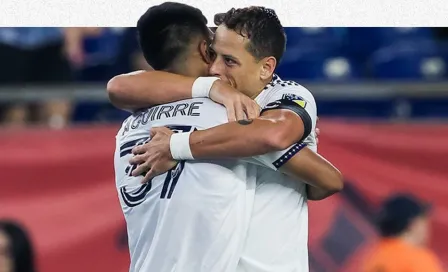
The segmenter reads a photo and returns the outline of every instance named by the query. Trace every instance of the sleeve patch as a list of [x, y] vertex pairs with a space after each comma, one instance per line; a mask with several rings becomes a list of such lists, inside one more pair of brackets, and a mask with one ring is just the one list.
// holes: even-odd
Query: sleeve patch
[[288, 100], [292, 101], [301, 107], [304, 108], [306, 107], [307, 103], [303, 98], [294, 94], [292, 94], [286, 93], [288, 94], [283, 94], [282, 99]]
[[307, 102], [303, 100], [293, 100], [293, 102], [300, 106], [300, 107], [305, 108], [307, 104]]

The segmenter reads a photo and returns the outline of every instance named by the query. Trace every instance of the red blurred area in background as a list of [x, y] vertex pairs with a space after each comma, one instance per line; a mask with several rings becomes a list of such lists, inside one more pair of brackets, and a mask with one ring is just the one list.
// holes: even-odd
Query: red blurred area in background
[[[38, 255], [39, 270], [48, 272], [103, 271], [120, 272], [127, 271], [129, 259], [127, 251], [124, 220], [119, 205], [114, 183], [113, 160], [116, 127], [86, 127], [59, 131], [39, 130], [1, 131], [0, 140], [0, 170], [2, 174], [0, 185], [0, 218], [7, 217], [15, 219], [23, 223], [31, 233]], [[310, 204], [310, 265], [312, 271], [356, 271], [364, 249], [377, 238], [372, 224], [374, 207], [383, 197], [398, 191], [408, 191], [434, 204], [432, 247], [444, 262], [448, 262], [448, 239], [442, 234], [448, 227], [448, 176], [445, 159], [448, 149], [448, 127], [440, 125], [391, 125], [332, 122], [320, 121], [321, 135], [319, 142], [319, 152], [337, 166], [343, 173], [347, 181], [345, 192], [324, 201]]]

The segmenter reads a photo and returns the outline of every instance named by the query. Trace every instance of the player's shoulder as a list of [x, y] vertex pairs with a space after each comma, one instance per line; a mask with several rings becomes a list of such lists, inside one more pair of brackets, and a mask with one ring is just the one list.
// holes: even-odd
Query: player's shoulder
[[291, 80], [285, 80], [281, 79], [278, 75], [274, 75], [272, 81], [264, 88], [268, 91], [270, 86], [271, 88], [271, 92], [281, 92], [288, 91], [298, 93], [307, 93], [311, 94], [311, 92], [304, 86], [295, 81]]
[[282, 80], [279, 76], [275, 75], [274, 76], [270, 83], [266, 85], [266, 86], [260, 94], [260, 102], [268, 103], [273, 101], [282, 99], [293, 100], [304, 100], [310, 103], [315, 103], [314, 97], [310, 91], [304, 86], [292, 80]]

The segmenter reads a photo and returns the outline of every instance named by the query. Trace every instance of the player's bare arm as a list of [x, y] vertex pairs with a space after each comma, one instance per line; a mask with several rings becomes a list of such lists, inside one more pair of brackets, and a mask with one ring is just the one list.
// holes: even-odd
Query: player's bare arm
[[[140, 175], [145, 172], [149, 172], [144, 181], [152, 177], [167, 171], [169, 169], [164, 169], [167, 161], [189, 159], [242, 158], [255, 156], [286, 149], [295, 143], [301, 141], [311, 133], [311, 121], [302, 108], [286, 101], [286, 108], [276, 108], [278, 104], [273, 104], [270, 109], [264, 111], [259, 118], [238, 121], [221, 125], [208, 129], [185, 134], [180, 133], [172, 137], [165, 128], [156, 128], [151, 131], [151, 142], [133, 149], [134, 156], [129, 163], [138, 165], [132, 175]], [[189, 154], [174, 154], [176, 146], [181, 148], [179, 152], [185, 151]], [[175, 145], [176, 139], [182, 140]], [[162, 132], [160, 136], [156, 134]]]
[[279, 171], [295, 179], [302, 180], [307, 184], [307, 196], [309, 200], [322, 200], [342, 190], [343, 188], [343, 177], [339, 170], [323, 157], [307, 148], [303, 148], [303, 149], [287, 161], [284, 165], [279, 168]]
[[[210, 129], [192, 132], [189, 141], [192, 155], [195, 159], [238, 158], [255, 156], [277, 151], [282, 151], [304, 138], [304, 127], [303, 120], [295, 112], [285, 109], [267, 110], [258, 118], [253, 120], [249, 119], [225, 124]], [[340, 172], [326, 160], [306, 147], [300, 155], [296, 155], [281, 167], [280, 171], [285, 173], [294, 178], [305, 181], [309, 185], [307, 188], [309, 200], [321, 200], [341, 190], [343, 186], [343, 181]], [[154, 176], [163, 173], [172, 167], [172, 157], [170, 147], [170, 138], [173, 132], [166, 128], [156, 128], [151, 131], [151, 142], [143, 146], [136, 147], [133, 151], [137, 155], [131, 159], [131, 163], [140, 165], [134, 170], [133, 175], [140, 175], [145, 172], [149, 172], [143, 181], [148, 180]]]
[[[279, 171], [297, 180], [304, 181], [307, 185], [307, 195], [309, 200], [322, 200], [342, 190], [343, 186], [343, 179], [340, 171], [324, 158], [306, 147], [296, 154], [285, 159], [285, 163], [280, 165]], [[174, 163], [172, 157], [163, 155], [165, 148], [170, 145], [170, 138], [173, 132], [165, 127], [153, 129], [151, 132], [151, 151], [142, 155], [137, 155], [130, 161], [140, 165], [133, 173], [135, 175], [140, 175], [142, 171], [149, 171], [143, 182], [145, 182], [156, 175], [163, 173], [173, 167]], [[245, 125], [259, 120], [239, 122]], [[139, 147], [134, 150], [138, 152], [143, 148]], [[293, 146], [290, 151], [295, 154], [294, 150]], [[264, 150], [270, 150], [269, 148]]]
[[258, 119], [253, 119], [243, 120], [222, 125], [206, 130], [198, 131], [191, 134], [189, 143], [193, 157], [199, 159], [230, 158], [237, 158], [248, 157], [265, 154], [271, 152], [284, 150], [296, 142], [303, 140], [305, 131], [303, 121], [293, 112], [286, 110], [276, 110], [263, 113]]
[[175, 99], [180, 100], [191, 98], [191, 90], [194, 80], [193, 78], [157, 71], [138, 71], [130, 73], [119, 75], [112, 78], [107, 85], [107, 90], [111, 103], [118, 108], [132, 111], [160, 104], [171, 102], [167, 100]]
[[[209, 97], [214, 101], [225, 106], [228, 114], [229, 121], [240, 120], [247, 118], [255, 118], [259, 116], [259, 107], [256, 102], [236, 90], [226, 83], [220, 80], [216, 80], [211, 82], [210, 86], [202, 84], [196, 78], [160, 71], [139, 71], [135, 72], [116, 76], [109, 81], [107, 85], [107, 90], [110, 101], [115, 107], [132, 112], [144, 108], [150, 107], [155, 105], [168, 103], [195, 97]], [[208, 80], [204, 76], [202, 79]]]
[[[253, 120], [244, 120], [223, 125], [216, 127], [216, 137], [206, 133], [213, 133], [212, 129], [192, 133], [190, 137], [190, 145], [193, 157], [197, 159], [214, 158], [222, 158], [226, 155], [230, 158], [237, 158], [250, 157], [287, 149], [294, 143], [299, 142], [305, 138], [309, 133], [304, 135], [304, 127], [302, 119], [297, 117], [293, 111], [284, 110], [274, 110], [263, 113], [261, 117]], [[281, 166], [278, 170], [297, 180], [304, 181], [307, 185], [307, 194], [309, 200], [322, 200], [342, 190], [343, 186], [343, 179], [340, 171], [325, 159], [308, 148], [305, 148], [293, 156], [285, 159], [286, 163]], [[194, 134], [201, 137], [194, 137]], [[227, 134], [230, 138], [225, 138]], [[208, 138], [211, 142], [207, 142]]]

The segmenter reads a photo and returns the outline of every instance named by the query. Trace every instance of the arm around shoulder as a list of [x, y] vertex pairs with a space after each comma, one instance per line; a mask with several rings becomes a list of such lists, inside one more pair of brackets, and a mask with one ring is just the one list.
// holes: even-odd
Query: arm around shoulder
[[138, 71], [130, 73], [116, 76], [109, 81], [107, 85], [107, 92], [111, 103], [116, 107], [125, 110], [134, 111], [139, 109], [176, 101], [191, 98], [191, 92], [193, 84], [196, 78], [192, 78], [161, 71]]

